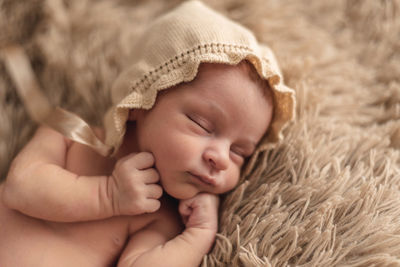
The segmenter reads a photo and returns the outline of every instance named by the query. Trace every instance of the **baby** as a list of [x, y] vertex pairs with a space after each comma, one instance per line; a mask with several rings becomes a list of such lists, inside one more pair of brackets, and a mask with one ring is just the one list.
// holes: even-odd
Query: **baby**
[[106, 117], [104, 131], [97, 131], [97, 136], [113, 149], [113, 157], [103, 157], [87, 146], [72, 141], [49, 127], [41, 126], [32, 139], [13, 161], [5, 183], [0, 187], [0, 266], [198, 266], [204, 256], [212, 247], [217, 229], [218, 195], [229, 191], [237, 185], [244, 165], [249, 172], [259, 152], [268, 148], [278, 140], [283, 125], [292, 118], [294, 105], [293, 91], [283, 85], [274, 57], [267, 47], [259, 45], [249, 31], [196, 1], [189, 1], [155, 21], [143, 34], [140, 42], [133, 47], [133, 65], [117, 79], [112, 90], [114, 105]]

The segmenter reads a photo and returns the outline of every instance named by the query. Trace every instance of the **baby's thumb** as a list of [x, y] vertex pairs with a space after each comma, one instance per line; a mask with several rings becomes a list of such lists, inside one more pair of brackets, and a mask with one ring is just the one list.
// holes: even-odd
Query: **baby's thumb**
[[186, 200], [182, 200], [179, 205], [179, 206], [178, 210], [181, 216], [184, 223], [186, 224], [186, 223], [192, 212], [192, 209], [190, 205], [190, 202]]

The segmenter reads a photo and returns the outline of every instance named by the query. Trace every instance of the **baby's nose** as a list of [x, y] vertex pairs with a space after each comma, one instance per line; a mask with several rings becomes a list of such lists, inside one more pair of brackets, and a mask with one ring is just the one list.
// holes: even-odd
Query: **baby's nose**
[[228, 147], [222, 144], [218, 144], [220, 145], [215, 145], [205, 150], [204, 155], [203, 154], [204, 159], [207, 163], [212, 169], [221, 170], [225, 170], [228, 168], [229, 164], [229, 145]]

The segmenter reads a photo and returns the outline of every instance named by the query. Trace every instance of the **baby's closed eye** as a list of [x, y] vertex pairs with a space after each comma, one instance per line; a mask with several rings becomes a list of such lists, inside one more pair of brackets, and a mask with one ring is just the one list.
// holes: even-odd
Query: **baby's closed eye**
[[206, 133], [211, 134], [213, 131], [213, 126], [205, 119], [200, 116], [196, 115], [186, 115], [188, 119], [192, 121], [194, 124], [198, 126], [200, 130], [202, 130]]
[[247, 152], [246, 154], [242, 149], [235, 147], [231, 147], [231, 152], [238, 156], [239, 156], [243, 158], [245, 158], [249, 156], [248, 154], [247, 156]]
[[244, 159], [250, 157], [253, 153], [255, 149], [256, 148], [251, 145], [243, 144], [237, 144], [239, 145], [233, 144], [231, 147], [231, 151], [237, 155], [243, 157]]

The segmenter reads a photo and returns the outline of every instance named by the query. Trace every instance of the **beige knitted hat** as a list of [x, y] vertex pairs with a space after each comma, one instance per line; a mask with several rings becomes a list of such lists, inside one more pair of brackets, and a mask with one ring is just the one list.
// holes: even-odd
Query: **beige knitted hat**
[[125, 132], [125, 127], [130, 109], [151, 109], [155, 102], [158, 91], [166, 89], [183, 82], [189, 82], [195, 78], [200, 63], [205, 62], [235, 65], [244, 60], [248, 60], [263, 79], [267, 80], [274, 94], [274, 115], [269, 129], [259, 144], [257, 152], [268, 149], [281, 138], [281, 131], [285, 124], [294, 117], [294, 108], [295, 104], [294, 91], [283, 84], [281, 74], [275, 58], [272, 52], [268, 47], [258, 44], [254, 36], [250, 31], [209, 8], [199, 1], [188, 1], [154, 21], [144, 32], [142, 36], [133, 47], [132, 64], [115, 82], [112, 89], [113, 108], [107, 113], [105, 121], [106, 131], [106, 143], [117, 150], [121, 143]]

